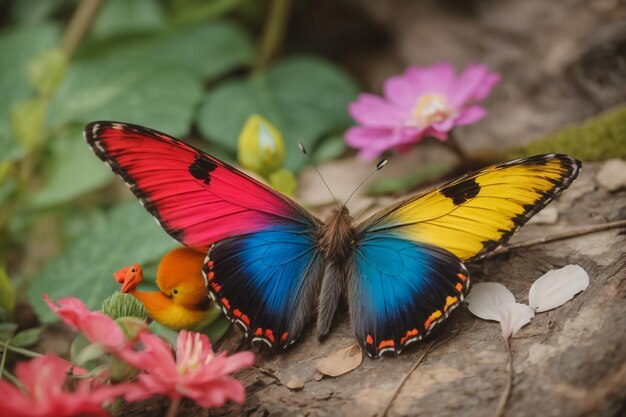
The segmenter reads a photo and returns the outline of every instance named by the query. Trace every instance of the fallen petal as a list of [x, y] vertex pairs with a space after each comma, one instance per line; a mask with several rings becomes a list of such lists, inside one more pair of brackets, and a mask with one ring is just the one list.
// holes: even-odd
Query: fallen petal
[[514, 296], [504, 285], [497, 283], [479, 283], [474, 285], [470, 293], [467, 297], [468, 307], [471, 312], [478, 317], [485, 320], [489, 320], [500, 321], [502, 306], [509, 304], [514, 304], [516, 301]]
[[355, 369], [361, 364], [363, 357], [362, 350], [358, 344], [354, 344], [339, 350], [321, 359], [316, 365], [316, 370], [325, 375], [335, 377], [342, 375]]
[[529, 323], [535, 314], [534, 310], [525, 304], [515, 303], [510, 303], [502, 306], [500, 313], [500, 322], [502, 329], [502, 334], [505, 339], [516, 333], [520, 328]]
[[586, 289], [589, 285], [589, 277], [586, 271], [578, 265], [568, 265], [563, 268], [549, 271], [535, 281], [532, 285], [529, 292], [529, 306], [537, 312], [544, 312], [559, 307], [571, 299], [578, 293]]

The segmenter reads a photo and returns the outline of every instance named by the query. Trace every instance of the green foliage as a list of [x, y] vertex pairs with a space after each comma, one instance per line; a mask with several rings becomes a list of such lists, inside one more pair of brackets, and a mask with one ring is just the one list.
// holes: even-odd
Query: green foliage
[[38, 208], [66, 203], [85, 193], [101, 187], [112, 179], [110, 171], [99, 159], [95, 157], [83, 139], [82, 128], [72, 128], [66, 130], [50, 144], [49, 162], [45, 170], [44, 185], [37, 193], [31, 196], [31, 206]]
[[48, 104], [46, 99], [42, 98], [36, 98], [23, 101], [14, 105], [11, 111], [11, 119], [12, 131], [24, 150], [31, 152], [38, 148], [44, 142], [44, 121]]
[[65, 55], [60, 49], [51, 49], [45, 51], [29, 62], [28, 67], [28, 72], [30, 84], [34, 87], [41, 96], [49, 96], [56, 90], [64, 78], [67, 62]]
[[107, 0], [103, 5], [92, 27], [91, 34], [96, 38], [108, 38], [112, 37], [133, 35], [154, 32], [165, 29], [166, 25], [165, 16], [159, 2], [152, 0]]
[[12, 139], [12, 108], [18, 103], [31, 98], [32, 88], [28, 82], [27, 67], [30, 61], [44, 50], [54, 47], [57, 43], [59, 38], [59, 28], [54, 25], [47, 24], [30, 27], [21, 27], [7, 31], [0, 32], [0, 86], [0, 140], [0, 160], [11, 160], [22, 156], [22, 151], [16, 141]]
[[615, 158], [626, 158], [626, 105], [606, 112], [580, 123], [562, 129], [550, 135], [532, 142], [525, 146], [513, 150], [507, 155], [513, 158], [553, 152], [564, 153], [585, 161], [600, 161]]
[[29, 347], [35, 345], [38, 341], [41, 335], [45, 328], [43, 325], [39, 327], [31, 328], [20, 332], [15, 335], [11, 340], [11, 346], [22, 348]]
[[29, 300], [43, 321], [48, 322], [55, 320], [55, 316], [41, 300], [42, 294], [49, 294], [52, 299], [70, 296], [78, 297], [86, 303], [90, 309], [98, 309], [106, 298], [119, 287], [111, 275], [120, 268], [135, 263], [143, 264], [158, 259], [168, 250], [176, 246], [176, 242], [169, 238], [137, 202], [131, 201], [121, 204], [110, 211], [105, 224], [91, 230], [70, 244], [67, 250], [47, 264], [45, 268], [35, 278], [28, 292]]
[[268, 119], [281, 131], [286, 143], [286, 167], [293, 170], [301, 168], [307, 162], [299, 153], [297, 142], [301, 142], [308, 148], [313, 149], [318, 141], [328, 134], [344, 128], [351, 124], [346, 108], [348, 103], [355, 98], [357, 91], [355, 84], [342, 70], [328, 62], [313, 57], [296, 57], [282, 62], [270, 69], [246, 79], [238, 79], [224, 83], [209, 92], [200, 111], [199, 128], [204, 137], [217, 142], [234, 153], [236, 150], [238, 134], [250, 114], [257, 113]]

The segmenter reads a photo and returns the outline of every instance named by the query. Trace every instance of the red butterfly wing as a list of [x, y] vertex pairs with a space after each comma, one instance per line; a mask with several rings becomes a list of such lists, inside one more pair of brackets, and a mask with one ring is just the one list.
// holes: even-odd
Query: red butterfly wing
[[229, 237], [251, 233], [274, 225], [299, 224], [314, 228], [318, 221], [296, 203], [223, 162], [195, 148], [162, 133], [140, 126], [116, 122], [100, 121], [90, 123], [85, 129], [86, 140], [96, 154], [122, 178], [148, 211], [155, 217], [166, 232], [183, 244], [201, 250], [207, 250], [211, 244]]

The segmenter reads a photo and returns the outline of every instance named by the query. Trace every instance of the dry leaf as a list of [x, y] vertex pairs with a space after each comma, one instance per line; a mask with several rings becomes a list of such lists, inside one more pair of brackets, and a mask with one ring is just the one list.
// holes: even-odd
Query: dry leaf
[[529, 291], [529, 304], [531, 308], [537, 312], [544, 312], [559, 307], [571, 299], [578, 293], [586, 289], [589, 285], [589, 277], [585, 270], [578, 265], [568, 265], [562, 268], [549, 271], [536, 280], [532, 285]]
[[319, 360], [316, 365], [316, 370], [325, 375], [335, 377], [342, 375], [355, 369], [362, 363], [363, 355], [361, 348], [357, 343], [339, 350]]
[[292, 390], [299, 390], [305, 387], [303, 386], [305, 385], [303, 380], [297, 376], [294, 376], [284, 385], [288, 388]]

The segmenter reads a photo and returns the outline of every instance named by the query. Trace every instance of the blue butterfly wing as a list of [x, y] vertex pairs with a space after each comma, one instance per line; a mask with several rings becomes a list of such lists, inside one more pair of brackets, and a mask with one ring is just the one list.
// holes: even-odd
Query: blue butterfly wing
[[311, 319], [323, 275], [323, 258], [316, 246], [316, 225], [275, 224], [260, 231], [223, 240], [213, 245], [208, 253], [203, 270], [211, 298], [221, 307], [229, 319], [242, 327], [248, 340], [265, 343], [273, 348], [285, 348], [297, 339], [306, 323]]
[[450, 252], [444, 249], [418, 243], [401, 238], [396, 235], [376, 232], [368, 232], [361, 237], [355, 247], [353, 272], [349, 277], [348, 293], [350, 298], [350, 314], [357, 338], [369, 356], [376, 357], [385, 352], [400, 353], [405, 346], [424, 337], [462, 301], [469, 285], [469, 274], [460, 260]]

